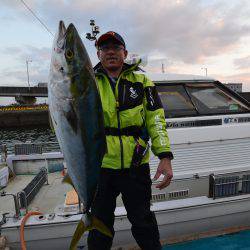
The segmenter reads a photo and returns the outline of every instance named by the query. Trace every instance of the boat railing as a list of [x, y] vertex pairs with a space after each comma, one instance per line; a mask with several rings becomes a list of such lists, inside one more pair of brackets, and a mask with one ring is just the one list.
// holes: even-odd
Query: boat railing
[[210, 175], [209, 184], [209, 197], [214, 199], [219, 198], [233, 196], [244, 194], [249, 194], [250, 192], [250, 174], [244, 174], [240, 177], [241, 176], [216, 176], [213, 174]]
[[[47, 170], [44, 166], [43, 168], [41, 168], [39, 172], [25, 188], [21, 191], [16, 194], [11, 193], [7, 193], [4, 191], [0, 192], [0, 197], [11, 196], [13, 197], [14, 201], [15, 209], [15, 213], [14, 218], [19, 218], [21, 214], [21, 211], [25, 210], [25, 215], [28, 211], [28, 207], [33, 199], [45, 183], [48, 185], [48, 175]], [[10, 213], [5, 213], [5, 218], [7, 214], [9, 214]]]
[[[20, 208], [18, 199], [18, 195], [11, 193], [6, 193], [6, 191], [2, 191], [0, 194], [0, 197], [11, 196], [13, 197], [15, 209], [15, 213], [14, 218], [19, 218], [20, 214]], [[8, 214], [10, 213], [6, 213], [2, 215], [5, 216], [4, 220], [6, 224], [6, 220], [5, 219], [7, 214]]]
[[42, 145], [43, 151], [44, 153], [51, 152], [61, 152], [61, 150], [58, 142], [49, 142], [47, 143], [41, 143]]
[[51, 152], [61, 152], [61, 150], [59, 144], [56, 142], [37, 143], [33, 143], [29, 142], [27, 143], [7, 144], [0, 144], [0, 153], [2, 161], [6, 160], [7, 156], [7, 155], [11, 154], [20, 155], [39, 154]]
[[4, 143], [3, 145], [0, 145], [0, 162], [6, 162], [7, 156], [7, 147]]
[[17, 194], [20, 204], [20, 208], [25, 208], [27, 213], [28, 210], [26, 209], [45, 182], [48, 184], [48, 177], [47, 170], [44, 166], [43, 168], [41, 168], [39, 172], [27, 186], [21, 191]]

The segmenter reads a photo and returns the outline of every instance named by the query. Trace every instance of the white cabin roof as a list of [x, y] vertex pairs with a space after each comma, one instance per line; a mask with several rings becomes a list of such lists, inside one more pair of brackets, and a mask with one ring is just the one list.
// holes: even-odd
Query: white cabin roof
[[182, 74], [164, 73], [158, 73], [146, 72], [146, 75], [153, 81], [175, 81], [181, 80], [181, 81], [185, 80], [189, 81], [194, 80], [205, 80], [214, 81], [215, 79], [211, 77], [202, 76], [200, 75]]

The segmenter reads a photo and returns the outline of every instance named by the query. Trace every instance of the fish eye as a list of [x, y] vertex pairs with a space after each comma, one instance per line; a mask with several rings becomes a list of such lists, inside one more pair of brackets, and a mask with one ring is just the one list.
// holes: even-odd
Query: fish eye
[[74, 54], [69, 48], [67, 51], [66, 49], [66, 54], [65, 54], [68, 59], [72, 59], [74, 55]]

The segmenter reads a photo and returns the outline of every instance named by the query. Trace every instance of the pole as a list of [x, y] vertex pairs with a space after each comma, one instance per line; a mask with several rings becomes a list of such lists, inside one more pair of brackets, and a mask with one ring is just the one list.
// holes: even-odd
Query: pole
[[29, 62], [32, 62], [32, 60], [26, 60], [26, 64], [27, 74], [27, 78], [29, 90], [30, 90], [30, 86], [29, 77], [29, 67], [28, 66]]
[[164, 63], [162, 63], [162, 73], [165, 73]]
[[200, 69], [204, 69], [205, 71], [205, 75], [207, 78], [207, 68], [205, 67]]

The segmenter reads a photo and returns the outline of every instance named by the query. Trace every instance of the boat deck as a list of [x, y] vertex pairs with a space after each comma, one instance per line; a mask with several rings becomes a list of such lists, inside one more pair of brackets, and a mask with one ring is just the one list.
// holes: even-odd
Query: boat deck
[[[44, 213], [53, 213], [58, 206], [64, 204], [66, 193], [73, 189], [70, 185], [62, 183], [63, 177], [59, 171], [54, 173], [48, 173], [48, 185], [45, 183], [41, 188], [34, 198], [29, 206], [28, 205], [29, 210], [38, 210]], [[16, 194], [27, 186], [31, 181], [34, 177], [34, 175], [17, 175], [13, 180], [9, 181], [8, 186], [5, 188], [3, 190], [10, 194]], [[12, 196], [6, 196], [4, 197], [0, 197], [0, 209], [1, 213], [6, 213], [11, 211], [15, 212], [14, 203]]]

